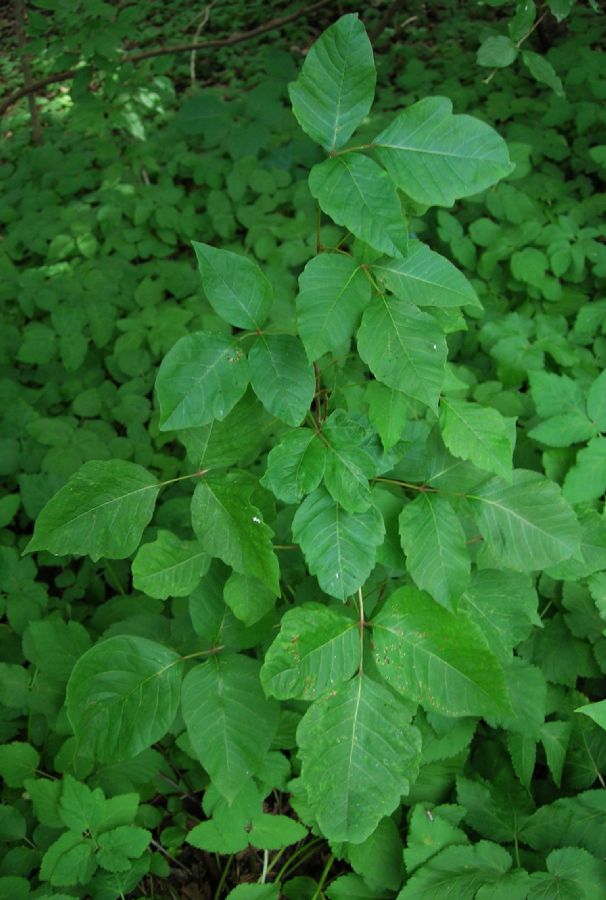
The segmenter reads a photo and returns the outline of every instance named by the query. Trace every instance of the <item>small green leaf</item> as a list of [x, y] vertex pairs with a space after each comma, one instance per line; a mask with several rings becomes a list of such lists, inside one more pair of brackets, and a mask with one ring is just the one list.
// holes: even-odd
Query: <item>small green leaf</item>
[[190, 594], [208, 569], [210, 562], [210, 558], [195, 541], [183, 541], [171, 532], [162, 529], [154, 542], [141, 546], [132, 564], [133, 584], [135, 588], [154, 598], [165, 600], [169, 597], [182, 597]]
[[172, 725], [178, 707], [182, 668], [180, 657], [173, 651], [146, 638], [122, 635], [109, 638], [96, 644], [79, 659], [71, 674], [67, 689], [66, 703], [68, 716], [80, 746], [92, 753], [102, 762], [113, 762], [131, 758], [162, 738]]
[[364, 512], [371, 504], [371, 497], [369, 481], [376, 473], [376, 465], [372, 458], [360, 445], [364, 435], [363, 429], [353, 421], [341, 410], [336, 410], [323, 425], [322, 434], [326, 442], [324, 480], [326, 487], [333, 498], [348, 512]]
[[307, 497], [298, 509], [293, 520], [292, 529], [294, 540], [301, 545], [310, 573], [317, 576], [321, 589], [339, 599], [344, 600], [362, 586], [375, 565], [377, 546], [383, 542], [385, 529], [380, 512], [373, 506], [364, 512], [354, 514], [346, 512], [322, 488]]
[[447, 887], [449, 900], [467, 900], [478, 895], [477, 891], [486, 886], [490, 892], [485, 897], [494, 896], [490, 893], [506, 875], [511, 867], [512, 859], [505, 849], [498, 845], [487, 841], [481, 841], [474, 845], [448, 846], [435, 855], [425, 864], [417, 869], [399, 894], [397, 900], [436, 900], [444, 896], [444, 888]]
[[192, 521], [194, 529], [202, 547], [210, 556], [220, 558], [237, 572], [257, 578], [270, 590], [279, 596], [279, 564], [272, 547], [272, 530], [264, 523], [261, 511], [250, 502], [251, 486], [219, 476], [208, 476], [197, 484], [192, 501]]
[[212, 306], [219, 316], [231, 325], [244, 329], [257, 330], [261, 328], [271, 308], [273, 297], [273, 288], [256, 263], [238, 254], [194, 241], [192, 244], [196, 254], [205, 292]]
[[509, 174], [512, 168], [506, 143], [491, 127], [477, 119], [466, 115], [452, 115], [452, 101], [443, 97], [430, 97], [421, 100], [399, 114], [395, 119], [373, 142], [379, 158], [399, 188], [421, 204], [451, 206], [456, 199], [478, 193]]
[[587, 411], [588, 415], [592, 421], [601, 432], [606, 431], [606, 371], [600, 374], [591, 384], [587, 396]]
[[261, 619], [275, 606], [276, 596], [273, 590], [269, 590], [265, 585], [256, 578], [237, 572], [232, 572], [224, 586], [224, 598], [227, 605], [238, 619], [248, 626], [252, 625]]
[[309, 51], [297, 80], [288, 86], [294, 114], [304, 131], [314, 140], [330, 152], [344, 145], [370, 110], [374, 97], [376, 76], [372, 48], [364, 27], [357, 14], [349, 14], [342, 17], [325, 31]]
[[379, 433], [384, 448], [387, 452], [397, 443], [402, 435], [408, 416], [410, 405], [406, 397], [399, 391], [389, 387], [378, 381], [372, 381], [367, 385], [365, 398], [369, 406], [368, 418]]
[[307, 603], [286, 612], [282, 618], [279, 634], [266, 653], [261, 673], [261, 681], [266, 692], [279, 699], [295, 698], [313, 700], [329, 689], [351, 677], [359, 666], [360, 652], [358, 624], [340, 610], [314, 603]]
[[606, 731], [606, 700], [600, 701], [584, 705], [576, 708], [575, 712], [584, 714], [588, 716], [602, 728]]
[[313, 362], [327, 352], [335, 350], [351, 339], [363, 310], [370, 300], [371, 292], [370, 280], [358, 264], [351, 257], [338, 254], [324, 253], [311, 259], [299, 277], [299, 293], [296, 300], [298, 329], [309, 359]]
[[104, 556], [114, 560], [129, 557], [138, 546], [143, 532], [152, 517], [160, 485], [152, 475], [140, 466], [123, 460], [91, 460], [83, 465], [45, 506], [37, 519], [33, 535], [25, 552], [47, 550], [56, 555], [90, 555], [94, 562]]
[[93, 790], [67, 773], [64, 779], [58, 808], [59, 816], [64, 826], [68, 827], [71, 831], [79, 833], [90, 832], [94, 837], [97, 833], [105, 813], [106, 800], [103, 792], [99, 787]]
[[590, 441], [588, 445], [578, 452], [575, 463], [566, 474], [563, 487], [563, 496], [570, 503], [586, 503], [600, 497], [606, 489], [606, 438], [600, 436]]
[[533, 78], [538, 82], [544, 84], [552, 89], [557, 96], [564, 98], [565, 93], [561, 79], [556, 73], [550, 62], [543, 56], [528, 50], [522, 50], [522, 59], [524, 64], [528, 69]]
[[311, 168], [309, 178], [310, 191], [317, 200], [322, 210], [338, 224], [344, 226], [354, 235], [378, 251], [391, 256], [403, 256], [407, 250], [407, 230], [399, 197], [393, 182], [382, 168], [371, 159], [355, 151], [331, 158]]
[[501, 664], [489, 649], [481, 633], [463, 612], [453, 615], [414, 587], [402, 587], [393, 593], [373, 621], [375, 660], [382, 675], [391, 686], [412, 701], [421, 703], [428, 709], [449, 716], [485, 715], [510, 709], [507, 689]]
[[495, 409], [451, 398], [443, 397], [440, 402], [440, 429], [445, 445], [454, 456], [472, 461], [478, 467], [499, 475], [511, 482], [513, 464], [512, 459], [516, 436], [514, 418], [506, 418]]
[[420, 757], [421, 742], [418, 730], [409, 725], [411, 708], [382, 685], [366, 676], [359, 676], [336, 688], [313, 703], [299, 724], [297, 738], [302, 764], [301, 776], [307, 791], [308, 799], [324, 835], [330, 840], [358, 843], [366, 839], [376, 828], [380, 819], [393, 811], [414, 780]]
[[275, 815], [263, 814], [255, 820], [249, 834], [249, 842], [254, 848], [265, 850], [275, 850], [295, 844], [307, 837], [308, 832], [305, 827], [288, 816], [282, 815]]
[[371, 266], [379, 282], [400, 299], [409, 301], [420, 307], [455, 308], [465, 305], [481, 307], [475, 291], [465, 276], [453, 264], [421, 242], [415, 240], [410, 243], [408, 253], [404, 259], [381, 260]]
[[40, 760], [40, 756], [37, 750], [27, 742], [16, 742], [0, 745], [0, 774], [8, 787], [16, 788], [23, 787], [25, 780], [32, 777], [38, 768]]
[[463, 528], [449, 501], [445, 498], [433, 493], [421, 493], [415, 500], [405, 506], [399, 517], [399, 525], [402, 547], [407, 557], [407, 568], [418, 587], [430, 593], [436, 601], [450, 611], [456, 610], [458, 600], [468, 584], [470, 571], [470, 559]]
[[265, 698], [259, 682], [259, 663], [251, 658], [234, 654], [215, 656], [191, 670], [184, 680], [182, 695], [182, 710], [190, 739], [196, 754], [218, 791], [231, 803], [241, 789], [259, 769], [275, 733], [278, 719], [278, 708], [275, 702]]
[[73, 832], [65, 832], [46, 850], [42, 860], [39, 875], [41, 881], [49, 881], [54, 886], [72, 886], [78, 884], [86, 884], [92, 876], [97, 866], [94, 856], [94, 846], [93, 841]]
[[315, 377], [302, 343], [297, 337], [290, 335], [274, 335], [270, 334], [257, 337], [249, 352], [250, 377], [253, 389], [267, 410], [293, 427], [300, 425], [309, 409], [315, 393]]
[[192, 428], [208, 424], [214, 419], [224, 419], [244, 393], [249, 381], [249, 371], [248, 362], [237, 343], [231, 338], [203, 332], [196, 332], [182, 337], [163, 359], [156, 381], [156, 390], [161, 412], [160, 429], [164, 431]]
[[491, 68], [504, 68], [510, 65], [515, 61], [518, 52], [516, 46], [511, 38], [504, 36], [493, 36], [484, 40], [479, 49], [476, 58], [478, 65]]
[[271, 450], [268, 456], [266, 473], [261, 480], [262, 484], [273, 492], [277, 498], [288, 504], [297, 503], [306, 495], [317, 488], [324, 474], [326, 449], [314, 432], [309, 429], [297, 429], [286, 433], [282, 438], [280, 443]]
[[389, 299], [383, 296], [376, 299], [365, 311], [357, 336], [358, 352], [378, 380], [437, 411], [438, 399], [444, 379], [447, 350], [444, 334], [434, 319], [409, 302], [397, 299]]
[[132, 860], [142, 855], [147, 848], [152, 838], [151, 832], [141, 827], [130, 825], [125, 825], [106, 832], [99, 836], [98, 841], [97, 861], [102, 867], [111, 872], [119, 872], [128, 871], [132, 864]]
[[563, 898], [567, 900], [582, 900], [602, 896], [606, 893], [606, 863], [601, 859], [597, 859], [585, 850], [577, 847], [567, 847], [560, 849], [552, 850], [546, 859], [547, 872], [533, 872], [530, 876], [528, 897], [537, 900], [554, 897]]

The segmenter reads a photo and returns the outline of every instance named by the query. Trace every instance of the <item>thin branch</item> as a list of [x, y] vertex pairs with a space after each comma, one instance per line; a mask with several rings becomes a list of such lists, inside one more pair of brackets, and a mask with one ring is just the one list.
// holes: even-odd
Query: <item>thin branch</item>
[[[230, 46], [252, 39], [268, 32], [279, 28], [302, 16], [316, 11], [329, 4], [332, 0], [318, 0], [312, 4], [286, 16], [272, 20], [245, 32], [235, 32], [226, 38], [209, 40], [197, 43], [190, 43], [158, 48], [125, 55], [118, 64], [135, 63], [154, 57], [184, 52]], [[8, 108], [18, 100], [51, 84], [67, 80], [73, 77], [82, 66], [79, 66], [45, 77], [15, 92], [0, 104], [0, 115], [4, 114]]]
[[14, 5], [16, 24], [16, 32], [17, 42], [21, 56], [20, 65], [25, 86], [28, 90], [28, 100], [30, 113], [32, 134], [32, 141], [35, 146], [41, 146], [43, 139], [42, 126], [39, 110], [36, 101], [32, 70], [29, 55], [25, 52], [26, 42], [25, 26], [26, 14], [23, 0], [15, 0]]
[[[197, 27], [194, 36], [195, 41], [197, 41], [202, 31], [203, 31], [209, 20], [211, 11], [215, 1], [213, 0], [210, 4], [206, 6], [203, 12], [201, 21]], [[197, 51], [195, 49], [191, 51], [190, 62], [190, 83], [192, 88], [195, 88], [196, 78], [196, 55]]]

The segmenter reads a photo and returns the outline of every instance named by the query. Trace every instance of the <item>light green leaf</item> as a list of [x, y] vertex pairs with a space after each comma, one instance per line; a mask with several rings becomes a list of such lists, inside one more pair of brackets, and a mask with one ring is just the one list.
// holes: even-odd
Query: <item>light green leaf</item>
[[279, 699], [294, 698], [308, 700], [314, 700], [328, 689], [349, 679], [358, 668], [360, 657], [359, 624], [338, 609], [315, 603], [307, 603], [286, 612], [282, 618], [280, 632], [266, 653], [261, 673], [261, 681], [266, 692]]
[[224, 598], [227, 605], [238, 619], [248, 626], [252, 625], [264, 617], [275, 606], [276, 596], [274, 591], [269, 589], [256, 578], [237, 572], [232, 572], [224, 586]]
[[386, 687], [366, 676], [360, 676], [338, 687], [313, 703], [299, 724], [297, 738], [302, 764], [301, 776], [312, 808], [324, 835], [331, 841], [362, 842], [373, 832], [381, 818], [393, 812], [415, 778], [420, 756], [421, 742], [418, 730], [409, 725], [411, 708], [392, 694]]
[[492, 712], [507, 711], [510, 707], [503, 670], [500, 663], [490, 650], [482, 634], [464, 613], [451, 614], [425, 594], [412, 587], [402, 587], [393, 593], [373, 621], [375, 660], [382, 675], [391, 686], [409, 699], [422, 704], [428, 709], [449, 716], [486, 715]]
[[462, 272], [444, 257], [430, 249], [427, 245], [415, 240], [410, 242], [408, 253], [404, 259], [381, 260], [371, 266], [378, 281], [399, 298], [423, 307], [454, 308], [466, 305], [477, 307], [481, 306], [474, 289]]
[[344, 226], [354, 235], [378, 251], [391, 256], [401, 256], [407, 252], [408, 235], [400, 200], [393, 182], [382, 168], [371, 159], [355, 151], [326, 160], [314, 166], [310, 171], [309, 180], [310, 191], [317, 200], [322, 210], [338, 224]]
[[165, 600], [169, 597], [180, 597], [187, 596], [191, 593], [210, 566], [210, 558], [201, 548], [197, 542], [181, 540], [174, 533], [161, 529], [155, 541], [141, 546], [132, 563], [133, 586], [153, 598]]
[[289, 92], [294, 114], [304, 131], [314, 140], [330, 152], [344, 145], [370, 110], [374, 97], [376, 76], [372, 48], [364, 27], [356, 14], [349, 14], [342, 17], [325, 31], [309, 51], [297, 80], [289, 85]]
[[469, 586], [465, 589], [458, 608], [465, 612], [482, 632], [494, 654], [504, 662], [510, 660], [512, 649], [528, 637], [534, 626], [543, 627], [538, 612], [538, 597], [532, 582], [528, 576], [512, 572], [493, 569], [474, 570]]
[[196, 332], [182, 337], [162, 360], [156, 381], [156, 390], [161, 412], [160, 430], [165, 431], [192, 428], [208, 424], [214, 419], [224, 419], [245, 392], [249, 379], [248, 361], [233, 338], [202, 332]]
[[469, 580], [470, 568], [470, 559], [463, 528], [449, 501], [445, 498], [433, 493], [421, 493], [416, 499], [405, 506], [399, 517], [399, 529], [402, 547], [407, 557], [407, 568], [418, 587], [429, 592], [436, 601], [452, 612], [456, 611], [457, 603]]
[[129, 557], [138, 546], [143, 532], [152, 517], [160, 485], [152, 475], [140, 466], [123, 460], [91, 460], [83, 465], [45, 506], [37, 518], [33, 536], [25, 551], [47, 550], [56, 555], [72, 554], [77, 556], [88, 555], [95, 561], [104, 556], [114, 560]]
[[172, 724], [178, 707], [182, 669], [180, 658], [175, 652], [159, 644], [141, 637], [115, 636], [96, 644], [79, 659], [71, 674], [67, 689], [66, 703], [68, 716], [79, 744], [103, 762], [113, 762], [132, 758], [164, 736]]
[[204, 290], [210, 303], [219, 316], [231, 325], [244, 329], [257, 330], [261, 328], [271, 308], [273, 297], [273, 288], [256, 263], [238, 254], [206, 244], [193, 241], [192, 245], [195, 251], [203, 282]]
[[561, 798], [550, 804], [542, 806], [536, 811], [524, 828], [523, 841], [534, 849], [546, 851], [554, 847], [582, 847], [594, 855], [603, 858], [606, 852], [606, 793], [602, 788], [595, 790], [588, 790], [571, 797]]
[[301, 341], [293, 335], [269, 335], [257, 336], [249, 352], [250, 377], [253, 389], [267, 410], [293, 427], [300, 425], [309, 409], [315, 393], [315, 377]]
[[380, 512], [373, 506], [364, 512], [354, 514], [346, 512], [321, 488], [306, 498], [296, 512], [292, 525], [293, 537], [303, 551], [310, 573], [317, 576], [321, 588], [330, 595], [344, 600], [364, 584], [375, 564], [377, 548], [384, 538], [385, 529]]
[[549, 87], [560, 97], [565, 98], [565, 93], [561, 79], [556, 73], [550, 62], [543, 56], [528, 50], [522, 50], [522, 59], [533, 78], [538, 82], [544, 84]]
[[471, 461], [480, 468], [501, 475], [506, 481], [511, 481], [513, 464], [512, 459], [516, 437], [515, 418], [507, 418], [495, 409], [452, 398], [443, 397], [440, 402], [440, 429], [445, 445], [454, 456]]
[[8, 787], [17, 788], [23, 787], [25, 780], [34, 776], [39, 765], [40, 759], [39, 753], [30, 743], [15, 741], [0, 746], [0, 775]]
[[459, 775], [456, 780], [457, 786], [457, 803], [465, 809], [465, 823], [482, 836], [500, 843], [516, 843], [520, 836], [520, 832], [534, 810], [534, 804], [525, 790], [511, 778], [505, 783], [497, 781], [488, 781], [475, 774], [473, 779]]
[[592, 421], [601, 432], [606, 431], [606, 371], [604, 371], [591, 383], [587, 396], [587, 411], [588, 415]]
[[595, 434], [595, 428], [586, 416], [581, 413], [555, 415], [534, 427], [528, 431], [529, 436], [542, 443], [552, 447], [566, 447], [591, 439]]
[[266, 473], [261, 480], [262, 484], [274, 493], [277, 498], [288, 504], [298, 503], [305, 495], [318, 488], [324, 473], [326, 449], [312, 429], [298, 429], [286, 433], [282, 438], [280, 443], [271, 450], [268, 456]]
[[588, 716], [602, 728], [606, 731], [606, 700], [600, 701], [584, 705], [576, 708], [575, 712], [584, 714]]
[[409, 402], [401, 392], [389, 387], [378, 381], [371, 381], [366, 388], [365, 398], [369, 406], [368, 416], [370, 421], [379, 433], [384, 448], [387, 452], [396, 444], [402, 435], [409, 413]]
[[276, 850], [297, 843], [309, 835], [307, 829], [298, 822], [288, 816], [282, 815], [275, 815], [263, 814], [255, 820], [249, 834], [249, 842], [254, 848], [265, 850]]
[[443, 97], [430, 97], [421, 100], [402, 112], [373, 142], [380, 160], [398, 186], [420, 204], [451, 206], [456, 199], [478, 193], [509, 174], [512, 168], [506, 143], [492, 128], [479, 120], [466, 115], [452, 115], [452, 101]]
[[512, 860], [507, 851], [500, 846], [486, 841], [481, 841], [473, 846], [448, 846], [430, 859], [426, 864], [417, 869], [398, 895], [397, 900], [442, 900], [447, 896], [449, 900], [469, 900], [477, 895], [478, 890], [487, 885], [492, 889], [504, 878], [511, 867]]
[[208, 773], [214, 786], [230, 803], [242, 788], [258, 770], [272, 741], [278, 723], [278, 707], [276, 703], [265, 698], [259, 680], [260, 664], [252, 658], [234, 654], [217, 655], [192, 669], [183, 681], [182, 700], [183, 715], [192, 745], [198, 758]]
[[429, 811], [424, 804], [416, 804], [412, 811], [407, 836], [407, 846], [403, 853], [406, 869], [409, 874], [445, 847], [454, 844], [466, 844], [469, 840], [464, 831], [457, 826], [463, 815], [464, 811], [455, 805], [443, 808], [444, 815], [440, 815], [440, 806]]
[[49, 881], [54, 886], [72, 886], [78, 884], [86, 884], [92, 876], [97, 866], [94, 856], [94, 845], [91, 839], [72, 832], [65, 832], [45, 851], [40, 868], [39, 876], [41, 881]]
[[363, 876], [369, 886], [376, 889], [396, 890], [401, 886], [403, 875], [403, 863], [402, 858], [403, 846], [398, 827], [392, 818], [387, 816], [378, 823], [377, 827], [369, 837], [361, 843], [348, 845], [347, 854], [350, 864], [356, 872]]
[[534, 371], [528, 374], [532, 398], [539, 415], [545, 418], [562, 414], [574, 416], [583, 415], [585, 411], [584, 394], [579, 384], [568, 376], [542, 371]]
[[563, 487], [563, 496], [570, 503], [585, 503], [600, 497], [606, 491], [606, 438], [600, 436], [590, 441], [588, 445], [578, 452], [575, 463], [566, 475]]
[[514, 470], [512, 485], [495, 476], [469, 496], [479, 528], [491, 554], [503, 566], [523, 573], [546, 568], [572, 556], [580, 554], [580, 526], [572, 510], [562, 497], [559, 487], [539, 473], [525, 470]]
[[211, 853], [230, 854], [237, 853], [246, 848], [249, 842], [249, 836], [240, 823], [229, 822], [225, 823], [225, 827], [220, 828], [218, 823], [212, 818], [198, 823], [188, 834], [186, 839], [187, 843], [194, 847]]
[[226, 900], [279, 900], [280, 885], [277, 883], [273, 884], [240, 884], [227, 895]]
[[508, 36], [493, 36], [484, 40], [478, 51], [476, 59], [478, 65], [491, 68], [503, 68], [512, 64], [515, 60], [518, 52], [515, 44]]
[[141, 827], [130, 825], [123, 825], [99, 835], [98, 842], [97, 862], [105, 869], [112, 872], [119, 872], [128, 871], [131, 867], [133, 859], [142, 855], [147, 848], [152, 838], [151, 832]]
[[280, 592], [279, 585], [279, 564], [272, 547], [272, 530], [264, 523], [262, 512], [249, 501], [251, 490], [250, 485], [220, 477], [209, 476], [198, 482], [194, 492], [191, 509], [193, 527], [202, 547], [210, 556], [220, 558], [237, 572], [257, 578], [278, 596]]
[[58, 809], [58, 813], [63, 825], [73, 831], [81, 834], [88, 831], [95, 837], [104, 818], [106, 802], [103, 791], [99, 788], [92, 790], [86, 785], [78, 781], [68, 773], [64, 778]]
[[556, 897], [560, 900], [589, 900], [606, 895], [606, 864], [602, 859], [597, 859], [582, 848], [567, 847], [560, 849], [552, 850], [546, 859], [547, 872], [534, 872], [530, 875], [529, 884], [528, 900], [551, 900]]
[[349, 512], [364, 512], [371, 505], [371, 497], [369, 481], [376, 473], [376, 466], [374, 460], [360, 445], [364, 437], [364, 430], [341, 410], [336, 410], [323, 425], [322, 433], [326, 442], [325, 457], [324, 482], [333, 499]]
[[55, 681], [65, 685], [78, 658], [92, 645], [89, 633], [83, 625], [76, 621], [65, 622], [55, 616], [29, 623], [23, 637], [23, 648], [25, 657], [38, 668], [39, 672]]
[[[555, 784], [560, 787], [565, 762], [572, 731], [572, 726], [571, 722], [555, 720], [542, 723], [540, 731], [540, 739], [544, 749], [548, 767]], [[582, 706], [575, 712], [584, 711]]]
[[433, 317], [421, 311], [411, 303], [396, 299], [389, 299], [383, 296], [376, 299], [365, 311], [357, 336], [358, 352], [378, 380], [427, 406], [437, 412], [438, 399], [444, 378], [447, 349], [444, 335]]
[[314, 361], [327, 352], [335, 350], [351, 339], [362, 311], [369, 302], [371, 294], [371, 283], [362, 269], [351, 257], [339, 254], [323, 253], [309, 261], [299, 277], [299, 291], [296, 301], [298, 329], [310, 361]]

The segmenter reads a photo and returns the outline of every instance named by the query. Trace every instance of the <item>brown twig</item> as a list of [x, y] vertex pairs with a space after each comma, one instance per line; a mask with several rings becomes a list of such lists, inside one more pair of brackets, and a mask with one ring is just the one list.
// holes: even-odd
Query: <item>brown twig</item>
[[14, 8], [16, 24], [16, 34], [17, 42], [21, 56], [20, 65], [25, 86], [28, 90], [28, 99], [30, 112], [32, 133], [32, 141], [35, 146], [41, 146], [43, 139], [42, 126], [40, 118], [40, 113], [36, 101], [32, 70], [29, 57], [25, 50], [26, 42], [25, 25], [26, 15], [23, 0], [14, 0]]
[[[225, 38], [158, 48], [125, 55], [117, 64], [135, 63], [154, 57], [184, 52], [230, 46], [252, 39], [268, 32], [279, 28], [302, 16], [315, 11], [329, 4], [333, 0], [319, 0], [312, 4], [286, 16], [271, 20], [246, 32], [236, 32]], [[16, 101], [51, 84], [67, 80], [74, 76], [80, 67], [75, 67], [38, 80], [16, 91], [0, 104], [0, 115], [4, 114]]]

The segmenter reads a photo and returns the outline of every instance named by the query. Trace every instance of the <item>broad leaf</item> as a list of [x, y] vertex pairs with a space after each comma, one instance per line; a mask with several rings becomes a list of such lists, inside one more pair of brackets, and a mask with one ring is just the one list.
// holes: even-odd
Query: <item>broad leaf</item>
[[0, 746], [0, 775], [8, 787], [17, 788], [23, 787], [25, 780], [34, 777], [40, 762], [40, 756], [38, 752], [30, 743], [15, 741]]
[[476, 490], [470, 498], [478, 526], [491, 555], [503, 566], [522, 572], [527, 572], [548, 567], [580, 553], [580, 527], [572, 510], [562, 497], [558, 486], [537, 472], [516, 469], [513, 474], [513, 484], [508, 484], [498, 477], [493, 478]]
[[317, 576], [321, 589], [335, 597], [344, 600], [364, 584], [375, 564], [377, 548], [383, 541], [385, 529], [381, 515], [374, 505], [364, 512], [354, 514], [346, 512], [321, 488], [306, 498], [298, 509], [293, 520], [292, 529], [294, 540], [301, 545], [310, 573]]
[[599, 498], [606, 490], [606, 438], [598, 437], [589, 442], [587, 446], [578, 452], [575, 463], [567, 473], [564, 481], [563, 494], [566, 500], [571, 503], [585, 503]]
[[420, 307], [455, 308], [465, 305], [479, 307], [480, 303], [472, 286], [462, 272], [444, 257], [430, 249], [427, 245], [415, 240], [410, 243], [407, 255], [404, 259], [383, 259], [372, 265], [372, 270], [378, 281], [399, 298], [413, 303]]
[[262, 484], [273, 492], [277, 498], [288, 504], [297, 503], [304, 496], [317, 488], [324, 474], [326, 448], [312, 429], [297, 429], [286, 433], [279, 444], [272, 449], [268, 456], [266, 473], [261, 480]]
[[300, 425], [309, 409], [315, 393], [315, 377], [302, 344], [298, 338], [290, 335], [259, 335], [249, 351], [250, 378], [253, 389], [267, 410], [293, 427]]
[[420, 204], [451, 206], [456, 199], [477, 193], [509, 174], [512, 168], [506, 143], [492, 128], [476, 118], [465, 115], [452, 115], [452, 101], [443, 97], [430, 97], [421, 100], [402, 112], [373, 142], [380, 160], [398, 186]]
[[534, 626], [543, 627], [538, 612], [538, 596], [529, 576], [507, 571], [486, 569], [473, 572], [470, 583], [463, 593], [459, 608], [466, 613], [482, 632], [494, 654], [505, 662], [511, 658], [511, 650], [529, 636]]
[[[426, 864], [417, 869], [398, 895], [397, 900], [442, 900], [445, 896], [450, 900], [469, 900], [473, 897], [479, 896], [477, 892], [485, 886], [488, 890], [486, 898], [496, 895], [491, 893], [505, 877], [511, 867], [512, 859], [505, 849], [498, 845], [487, 841], [481, 841], [472, 846], [448, 846], [430, 859]], [[525, 897], [526, 893], [514, 896], [510, 892], [509, 897]]]
[[370, 281], [361, 268], [351, 257], [338, 254], [323, 253], [311, 259], [299, 277], [299, 292], [296, 302], [298, 329], [309, 359], [313, 362], [327, 352], [335, 350], [351, 339], [362, 311], [370, 300], [371, 292]]
[[512, 481], [512, 459], [515, 442], [515, 419], [504, 417], [495, 409], [452, 398], [443, 397], [440, 402], [440, 429], [445, 445], [454, 456], [471, 461], [478, 467], [499, 475], [508, 481]]
[[156, 390], [161, 412], [160, 429], [164, 431], [192, 428], [208, 424], [214, 419], [224, 419], [245, 392], [249, 379], [248, 362], [237, 343], [231, 338], [203, 332], [195, 332], [180, 339], [164, 358], [160, 367], [156, 381]]
[[378, 164], [362, 154], [354, 152], [331, 158], [313, 167], [309, 176], [310, 191], [317, 200], [322, 210], [338, 224], [347, 228], [350, 232], [375, 249], [390, 256], [401, 256], [406, 253], [408, 237], [400, 200], [392, 180]]
[[261, 675], [261, 680], [266, 692], [280, 699], [295, 698], [313, 700], [330, 688], [350, 678], [358, 668], [360, 657], [360, 645], [358, 623], [337, 609], [314, 603], [307, 603], [286, 612], [282, 619], [279, 634], [266, 653]]
[[276, 596], [273, 590], [269, 590], [265, 585], [256, 578], [237, 572], [233, 572], [225, 584], [224, 591], [224, 601], [238, 619], [248, 626], [252, 625], [264, 617], [275, 606]]
[[304, 131], [314, 140], [330, 152], [344, 145], [370, 110], [373, 101], [376, 77], [372, 49], [364, 27], [356, 14], [350, 14], [342, 17], [325, 31], [309, 51], [297, 80], [288, 86], [294, 114]]
[[606, 730], [606, 700], [603, 700], [585, 705], [575, 708], [575, 712], [584, 714], [591, 718], [595, 722], [603, 729]]
[[94, 562], [104, 556], [114, 560], [129, 557], [138, 546], [143, 532], [152, 517], [157, 496], [161, 486], [153, 476], [139, 465], [121, 460], [91, 460], [83, 465], [45, 506], [37, 519], [33, 535], [25, 551], [47, 550], [56, 555], [90, 555]]
[[236, 571], [256, 578], [279, 596], [279, 564], [272, 547], [272, 530], [264, 523], [261, 511], [249, 501], [251, 486], [219, 477], [208, 476], [197, 484], [192, 501], [192, 521], [195, 532], [203, 549], [211, 556], [221, 559]]
[[163, 600], [169, 597], [182, 597], [190, 594], [208, 569], [211, 560], [197, 542], [181, 540], [171, 532], [162, 529], [153, 543], [141, 545], [132, 565], [133, 583], [134, 587], [152, 597]]
[[164, 736], [172, 724], [178, 707], [182, 670], [180, 658], [174, 651], [144, 638], [124, 635], [112, 637], [96, 644], [80, 658], [73, 670], [67, 688], [66, 704], [68, 716], [79, 744], [87, 751], [103, 762], [112, 762], [132, 758]]
[[406, 397], [399, 391], [389, 387], [378, 381], [372, 381], [367, 385], [365, 397], [369, 406], [368, 416], [370, 421], [376, 428], [380, 436], [384, 448], [387, 452], [396, 444], [402, 435], [408, 416], [410, 405]]
[[530, 876], [528, 897], [532, 900], [549, 900], [556, 897], [565, 900], [582, 900], [606, 895], [606, 863], [602, 860], [594, 857], [584, 849], [573, 847], [568, 847], [551, 851], [546, 860], [547, 872], [533, 872]]
[[95, 853], [95, 847], [92, 840], [70, 831], [63, 834], [48, 847], [42, 859], [39, 875], [41, 881], [48, 881], [54, 886], [72, 886], [78, 884], [86, 884], [92, 876], [96, 868]]
[[193, 245], [202, 277], [204, 290], [209, 301], [219, 316], [228, 323], [239, 328], [257, 330], [261, 328], [270, 310], [273, 297], [273, 291], [270, 283], [255, 263], [238, 254], [194, 241]]
[[428, 709], [449, 716], [484, 715], [509, 709], [509, 700], [501, 664], [489, 649], [481, 633], [464, 613], [453, 615], [414, 587], [403, 587], [393, 593], [373, 621], [375, 660], [382, 675], [391, 686], [411, 700], [421, 703]]
[[399, 525], [402, 547], [407, 557], [407, 568], [418, 587], [430, 593], [436, 601], [452, 612], [456, 610], [458, 600], [468, 584], [470, 571], [470, 559], [463, 528], [449, 501], [445, 498], [433, 493], [421, 493], [414, 501], [406, 505], [399, 516]]
[[380, 296], [366, 309], [357, 335], [358, 353], [378, 380], [420, 402], [437, 412], [438, 398], [443, 384], [447, 351], [444, 335], [434, 319], [409, 302]]
[[251, 658], [233, 654], [218, 655], [192, 669], [183, 681], [182, 708], [190, 739], [195, 752], [217, 790], [231, 802], [243, 787], [258, 770], [270, 745], [277, 726], [278, 708], [275, 702], [266, 700], [259, 682], [259, 663]]
[[489, 37], [482, 42], [477, 54], [477, 61], [478, 65], [491, 68], [504, 68], [512, 64], [515, 60], [517, 56], [518, 50], [512, 39], [503, 35]]
[[386, 687], [366, 676], [360, 676], [349, 681], [314, 702], [298, 725], [297, 738], [302, 764], [301, 776], [307, 791], [309, 803], [325, 836], [330, 840], [358, 843], [366, 839], [375, 829], [379, 821], [394, 810], [416, 776], [420, 757], [421, 743], [419, 732], [409, 725], [411, 707], [394, 696]]
[[371, 499], [369, 481], [376, 473], [376, 466], [372, 457], [360, 445], [364, 437], [364, 430], [341, 410], [336, 410], [322, 426], [322, 435], [326, 444], [324, 478], [325, 485], [332, 497], [348, 512], [363, 512], [371, 505]]

